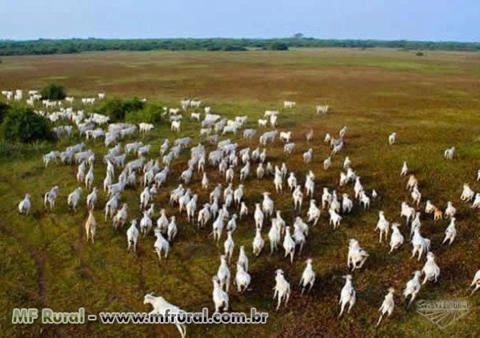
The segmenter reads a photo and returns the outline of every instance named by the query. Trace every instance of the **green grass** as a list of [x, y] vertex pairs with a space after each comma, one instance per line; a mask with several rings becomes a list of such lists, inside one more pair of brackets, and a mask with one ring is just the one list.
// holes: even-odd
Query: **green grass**
[[[480, 191], [480, 184], [474, 180], [479, 167], [480, 103], [477, 97], [478, 79], [463, 72], [473, 66], [458, 55], [430, 53], [420, 61], [405, 53], [383, 51], [349, 52], [345, 57], [332, 50], [311, 51], [227, 53], [165, 52], [91, 54], [87, 63], [102, 62], [120, 72], [116, 77], [86, 68], [84, 55], [35, 58], [6, 58], [8, 62], [31, 64], [53, 59], [60, 70], [51, 73], [77, 80], [78, 86], [71, 83], [66, 87], [75, 94], [93, 95], [98, 89], [86, 80], [93, 76], [106, 87], [108, 96], [127, 96], [131, 92], [173, 106], [185, 95], [198, 95], [224, 116], [249, 115], [248, 127], [254, 127], [265, 109], [281, 108], [281, 100], [289, 98], [297, 100], [299, 106], [292, 112], [281, 111], [280, 130], [292, 129], [297, 146], [293, 155], [285, 158], [280, 141], [268, 146], [269, 160], [279, 165], [284, 161], [302, 183], [308, 168], [316, 172], [316, 200], [323, 186], [336, 187], [344, 156], [349, 155], [366, 189], [375, 188], [381, 196], [366, 213], [355, 206], [353, 213], [345, 218], [339, 230], [332, 231], [325, 211], [318, 225], [312, 229], [303, 254], [291, 265], [278, 253], [271, 256], [265, 251], [258, 259], [251, 256], [251, 242], [254, 235], [252, 215], [241, 221], [234, 237], [236, 246], [245, 245], [250, 261], [253, 288], [244, 295], [229, 293], [233, 311], [246, 311], [252, 306], [271, 314], [266, 326], [188, 326], [189, 337], [252, 336], [422, 336], [459, 337], [476, 336], [480, 329], [477, 309], [443, 331], [412, 310], [406, 310], [400, 293], [413, 271], [422, 267], [423, 262], [409, 259], [410, 245], [406, 243], [400, 251], [388, 256], [386, 244], [379, 244], [375, 228], [378, 210], [384, 210], [389, 221], [399, 221], [400, 202], [410, 198], [399, 172], [404, 159], [419, 179], [424, 198], [443, 208], [450, 199], [458, 209], [458, 237], [450, 248], [439, 245], [448, 221], [434, 222], [424, 216], [422, 232], [430, 238], [442, 272], [439, 283], [426, 285], [419, 294], [420, 299], [450, 299], [467, 297], [468, 285], [479, 266], [477, 255], [479, 214], [459, 200], [462, 184], [468, 181], [474, 190]], [[72, 311], [83, 305], [88, 312], [111, 311], [148, 311], [142, 300], [146, 292], [153, 291], [187, 310], [196, 311], [205, 306], [211, 308], [211, 276], [216, 273], [223, 242], [216, 246], [209, 235], [211, 228], [197, 230], [177, 215], [179, 233], [167, 261], [159, 263], [153, 252], [153, 235], [140, 239], [137, 255], [126, 253], [125, 229], [114, 232], [109, 223], [105, 224], [101, 210], [94, 213], [99, 224], [95, 244], [86, 243], [83, 226], [86, 216], [83, 193], [81, 210], [74, 215], [66, 206], [66, 197], [77, 185], [74, 167], [53, 164], [47, 170], [42, 166], [41, 155], [52, 149], [61, 149], [81, 139], [62, 140], [56, 145], [43, 144], [0, 150], [0, 253], [1, 328], [4, 336], [79, 336], [108, 337], [131, 336], [178, 336], [172, 326], [110, 326], [91, 323], [81, 326], [13, 326], [9, 324], [12, 307], [47, 307], [60, 311]], [[337, 321], [338, 297], [346, 270], [347, 240], [355, 237], [370, 254], [365, 268], [353, 275], [358, 300], [351, 314]], [[274, 270], [283, 268], [294, 290], [288, 307], [275, 312], [272, 303]], [[325, 131], [335, 135], [345, 124], [349, 127], [346, 146], [327, 172], [321, 168], [329, 149], [322, 141]], [[318, 283], [309, 296], [300, 296], [296, 289], [306, 257], [313, 257]], [[397, 306], [393, 316], [376, 329], [377, 311], [389, 286], [397, 288]], [[253, 203], [260, 200], [262, 191], [274, 189], [270, 179], [259, 182], [250, 177], [246, 183], [246, 200], [252, 213]], [[142, 141], [152, 144], [152, 156], [156, 157], [163, 138], [174, 139], [167, 124], [162, 122]], [[56, 183], [61, 188], [56, 211], [50, 214], [42, 209], [41, 195]], [[169, 191], [178, 184], [176, 175], [170, 175], [166, 186], [155, 199], [156, 210], [165, 207], [169, 216], [176, 212], [166, 202]], [[294, 217], [289, 193], [273, 194], [275, 204], [289, 224]], [[17, 215], [16, 205], [27, 191], [33, 195], [34, 210], [30, 217]], [[126, 191], [122, 198], [129, 203], [129, 217], [138, 217], [138, 189]], [[11, 86], [24, 88], [45, 75], [34, 74], [28, 79], [19, 71], [20, 80], [5, 78]], [[192, 136], [198, 143], [198, 125], [184, 118], [181, 136]], [[319, 116], [313, 113], [314, 104], [327, 102], [333, 107], [329, 114]], [[452, 162], [443, 161], [443, 150], [452, 145], [458, 148], [458, 157]], [[95, 167], [95, 184], [101, 188], [105, 167], [99, 159]], [[315, 149], [313, 163], [308, 166], [302, 163], [302, 152], [311, 146]], [[172, 168], [176, 174], [185, 168], [188, 155], [186, 151]], [[106, 150], [101, 142], [86, 142], [100, 158]], [[191, 187], [200, 193], [201, 203], [208, 195], [199, 188], [200, 176], [196, 174]], [[387, 146], [387, 136], [392, 130], [398, 132], [399, 144]], [[314, 142], [307, 146], [303, 135], [311, 127], [315, 132]], [[256, 147], [257, 142], [248, 143], [237, 137], [229, 137], [241, 146]], [[221, 180], [216, 170], [208, 168], [210, 181]], [[63, 67], [78, 61], [78, 75]], [[124, 73], [123, 66], [131, 63], [138, 73]], [[338, 194], [353, 191], [349, 186], [336, 189]], [[477, 308], [479, 301], [477, 296], [468, 299]], [[179, 74], [168, 73], [168, 67], [175, 67]], [[99, 205], [103, 206], [105, 197], [102, 191]], [[434, 70], [438, 62], [442, 64], [441, 71]], [[266, 223], [263, 233], [268, 246]], [[402, 233], [406, 236], [408, 229], [402, 225]], [[336, 56], [341, 60], [337, 64], [331, 60]], [[156, 80], [147, 87], [145, 80]], [[150, 75], [144, 67], [151, 67]]]

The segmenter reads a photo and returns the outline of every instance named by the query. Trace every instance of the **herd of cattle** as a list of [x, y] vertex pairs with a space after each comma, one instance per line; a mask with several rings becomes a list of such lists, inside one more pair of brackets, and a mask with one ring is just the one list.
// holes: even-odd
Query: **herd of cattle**
[[[158, 150], [138, 140], [122, 145], [126, 138], [133, 139], [136, 135], [149, 133], [156, 127], [152, 124], [109, 123], [107, 116], [73, 109], [73, 97], [61, 102], [44, 102], [37, 111], [55, 123], [55, 131], [60, 138], [76, 133], [88, 140], [102, 139], [107, 149], [102, 158], [105, 168], [103, 187], [107, 200], [104, 207], [105, 221], [111, 220], [114, 229], [122, 229], [128, 224], [126, 235], [128, 250], [135, 251], [141, 234], [146, 242], [153, 228], [155, 239], [153, 246], [159, 260], [166, 258], [180, 228], [176, 223], [179, 215], [186, 214], [187, 222], [200, 228], [211, 226], [214, 240], [218, 243], [227, 232], [217, 274], [212, 278], [213, 288], [212, 296], [216, 311], [228, 309], [231, 278], [230, 266], [235, 249], [235, 233], [238, 219], [252, 217], [252, 256], [260, 256], [265, 248], [264, 225], [270, 223], [267, 233], [270, 254], [283, 247], [285, 257], [293, 264], [295, 256], [301, 251], [325, 209], [332, 229], [338, 229], [356, 203], [364, 210], [369, 210], [371, 201], [379, 197], [376, 190], [364, 188], [351, 160], [346, 155], [336, 186], [352, 186], [352, 195], [345, 193], [338, 197], [335, 189], [331, 190], [325, 187], [318, 193], [313, 170], [308, 170], [303, 182], [295, 170], [288, 169], [286, 163], [269, 162], [268, 145], [278, 141], [283, 143], [284, 154], [290, 155], [296, 148], [291, 131], [278, 131], [280, 111], [268, 110], [258, 121], [258, 128], [246, 128], [247, 116], [237, 116], [229, 120], [214, 112], [199, 100], [181, 99], [180, 108], [164, 108], [164, 120], [170, 122], [172, 133], [182, 133], [182, 120], [187, 119], [199, 126], [198, 144], [192, 145], [193, 138], [187, 136], [164, 140]], [[409, 173], [408, 164], [404, 162], [399, 175], [408, 178], [406, 187], [410, 192], [412, 202], [403, 201], [400, 206], [400, 216], [409, 228], [408, 234], [401, 234], [401, 224], [389, 221], [383, 211], [378, 211], [378, 220], [375, 230], [379, 232], [379, 242], [388, 242], [391, 254], [404, 247], [405, 236], [411, 242], [411, 257], [426, 261], [423, 270], [413, 272], [413, 277], [406, 282], [403, 295], [410, 306], [426, 283], [442, 281], [435, 254], [431, 250], [431, 240], [421, 235], [422, 212], [437, 221], [448, 219], [443, 245], [452, 245], [456, 237], [456, 209], [450, 201], [443, 210], [423, 198], [417, 178]], [[77, 166], [76, 178], [81, 185], [67, 196], [67, 204], [75, 212], [80, 207], [83, 191], [87, 192], [86, 203], [89, 213], [85, 223], [86, 239], [94, 242], [97, 223], [93, 212], [99, 205], [99, 192], [94, 183], [94, 168], [99, 156], [82, 142], [60, 150], [51, 151], [42, 157], [45, 168], [55, 162]], [[249, 261], [246, 247], [240, 246], [233, 280], [239, 293], [245, 292], [252, 281], [249, 271]], [[323, 162], [323, 170], [329, 170], [333, 162], [343, 150], [349, 129], [344, 127], [335, 135], [326, 134], [322, 141], [330, 148], [330, 154]], [[352, 238], [348, 241], [347, 264], [350, 271], [361, 270], [370, 256], [358, 240]], [[272, 192], [268, 191], [254, 205], [247, 205], [244, 199], [245, 190], [252, 184], [251, 175], [260, 180], [273, 180]], [[277, 301], [276, 310], [289, 301], [292, 286], [281, 269], [276, 269], [273, 296]], [[356, 299], [353, 274], [347, 274], [339, 299], [339, 317], [353, 308]], [[271, 196], [289, 192], [296, 215], [293, 224], [287, 224]], [[316, 276], [313, 259], [307, 259], [305, 268], [299, 279], [302, 293], [314, 287]], [[136, 189], [140, 184], [139, 209], [140, 219], [121, 199], [126, 189]], [[182, 310], [159, 297], [147, 294], [144, 301], [153, 305], [153, 313], [164, 313], [168, 308], [173, 312]], [[379, 309], [380, 315], [377, 326], [383, 317], [392, 315], [395, 304], [395, 289], [389, 288]], [[54, 186], [44, 194], [44, 208], [53, 211], [61, 187]], [[160, 201], [155, 197], [170, 178], [181, 182], [171, 191], [169, 201]], [[480, 195], [464, 184], [461, 201], [471, 202], [474, 208], [480, 208]], [[226, 137], [236, 138], [237, 131], [243, 131], [241, 137], [250, 144], [255, 144], [254, 137], [259, 133], [258, 146], [240, 148], [239, 144]], [[18, 206], [19, 213], [28, 215], [32, 207], [31, 195], [27, 193]], [[185, 152], [189, 158], [183, 171], [174, 173], [170, 167]], [[163, 207], [157, 214], [155, 206], [162, 203], [178, 207], [178, 214], [168, 216]], [[313, 148], [303, 149], [303, 160], [307, 169], [314, 155]], [[18, 90], [1, 92], [9, 99], [22, 99], [23, 95]], [[471, 283], [472, 293], [480, 288], [480, 269]], [[29, 91], [28, 104], [34, 104], [39, 99], [37, 91]], [[445, 150], [444, 158], [451, 161], [455, 155], [455, 147]], [[325, 105], [315, 106], [316, 114], [326, 114], [330, 108]], [[295, 109], [296, 102], [284, 101], [285, 112]], [[314, 134], [313, 128], [305, 133], [305, 140], [311, 145]], [[397, 133], [386, 136], [389, 145], [397, 144]], [[223, 182], [211, 182], [213, 171], [217, 169]], [[208, 200], [200, 201], [199, 194], [200, 189], [210, 192]], [[194, 174], [202, 177], [200, 186], [190, 185]], [[80, 103], [87, 105], [94, 103], [95, 98], [83, 98]], [[178, 325], [179, 332], [185, 337], [185, 327]], [[308, 200], [308, 207], [304, 214], [303, 201]], [[106, 94], [100, 93], [98, 99], [104, 99]]]

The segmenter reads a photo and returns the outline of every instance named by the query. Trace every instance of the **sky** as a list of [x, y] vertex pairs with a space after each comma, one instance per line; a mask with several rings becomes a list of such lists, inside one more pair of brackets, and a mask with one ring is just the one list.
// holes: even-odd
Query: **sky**
[[180, 38], [184, 37], [199, 38], [211, 37], [260, 38], [290, 37], [297, 32], [309, 37], [343, 39], [380, 39], [393, 40], [397, 39], [443, 41], [480, 41], [480, 0], [292, 0], [96, 0], [0, 0], [0, 39], [77, 38]]

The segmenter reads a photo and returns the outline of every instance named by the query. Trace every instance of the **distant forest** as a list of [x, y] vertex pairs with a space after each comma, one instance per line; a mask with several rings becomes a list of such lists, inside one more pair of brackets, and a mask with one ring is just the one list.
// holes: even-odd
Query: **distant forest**
[[109, 51], [120, 50], [124, 51], [177, 50], [233, 51], [245, 51], [251, 49], [280, 50], [287, 50], [291, 48], [319, 48], [324, 47], [365, 48], [383, 47], [410, 50], [435, 50], [458, 51], [480, 51], [480, 42], [441, 42], [394, 40], [341, 40], [308, 38], [296, 33], [296, 37], [276, 39], [236, 39], [220, 38], [198, 39], [100, 39], [93, 38], [85, 39], [66, 39], [58, 40], [44, 39], [24, 41], [0, 40], [0, 55], [34, 55], [67, 54], [96, 51]]

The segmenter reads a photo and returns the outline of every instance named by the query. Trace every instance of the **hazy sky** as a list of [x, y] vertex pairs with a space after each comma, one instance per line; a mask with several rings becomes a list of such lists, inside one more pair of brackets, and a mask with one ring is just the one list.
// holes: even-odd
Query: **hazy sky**
[[88, 37], [111, 38], [215, 37], [286, 37], [298, 32], [310, 37], [325, 38], [439, 40], [480, 41], [480, 0], [291, 0], [114, 0], [0, 0], [0, 39], [20, 39]]

